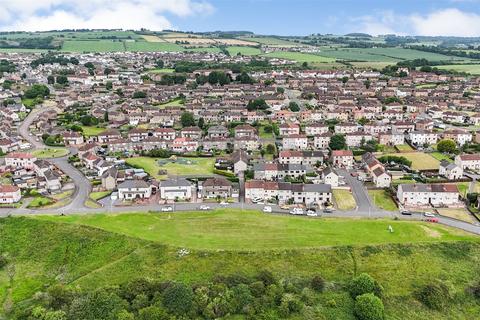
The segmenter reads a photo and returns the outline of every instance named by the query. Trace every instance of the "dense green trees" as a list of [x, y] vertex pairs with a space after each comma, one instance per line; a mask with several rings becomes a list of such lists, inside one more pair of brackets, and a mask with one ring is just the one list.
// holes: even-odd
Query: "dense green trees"
[[268, 106], [265, 100], [263, 99], [256, 99], [254, 100], [250, 100], [247, 105], [247, 110], [250, 111], [260, 110], [264, 110], [268, 109]]
[[41, 98], [47, 97], [50, 93], [50, 91], [46, 85], [40, 84], [35, 84], [26, 89], [24, 93], [24, 98], [30, 99]]
[[346, 149], [347, 147], [345, 136], [341, 134], [336, 134], [332, 136], [330, 141], [329, 146], [332, 150], [339, 150]]
[[288, 108], [289, 106], [290, 111], [295, 112], [296, 112], [300, 111], [300, 107], [299, 106], [296, 102], [292, 101], [291, 103], [290, 101]]
[[146, 98], [147, 96], [147, 94], [145, 92], [141, 91], [135, 91], [133, 94], [133, 98], [136, 99]]
[[181, 116], [181, 123], [183, 127], [195, 126], [195, 119], [193, 114], [189, 112], [183, 112]]
[[437, 149], [439, 152], [446, 153], [455, 153], [457, 150], [456, 142], [450, 139], [443, 139], [439, 141], [437, 145]]

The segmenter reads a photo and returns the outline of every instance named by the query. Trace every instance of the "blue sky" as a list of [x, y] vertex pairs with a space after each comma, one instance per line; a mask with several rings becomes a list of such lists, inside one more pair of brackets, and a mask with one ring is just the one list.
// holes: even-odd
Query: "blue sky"
[[314, 33], [324, 33], [342, 34], [353, 32], [365, 32], [374, 34], [397, 33], [395, 34], [480, 36], [480, 0], [326, 0], [113, 0], [0, 0], [0, 30], [46, 30], [68, 28], [113, 28], [136, 29], [143, 27], [153, 30], [168, 28], [197, 31], [230, 30], [247, 30], [262, 34], [303, 35]]

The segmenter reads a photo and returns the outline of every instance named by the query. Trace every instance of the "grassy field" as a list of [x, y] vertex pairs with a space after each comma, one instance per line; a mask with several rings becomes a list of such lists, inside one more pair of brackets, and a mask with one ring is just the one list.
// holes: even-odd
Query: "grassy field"
[[240, 39], [256, 42], [262, 44], [274, 46], [287, 47], [295, 46], [299, 45], [294, 42], [273, 37], [244, 37]]
[[273, 52], [261, 55], [266, 57], [273, 58], [277, 58], [291, 60], [295, 61], [299, 63], [307, 62], [308, 63], [328, 63], [333, 62], [336, 60], [335, 59], [318, 55], [296, 52]]
[[339, 189], [333, 189], [333, 196], [338, 209], [341, 210], [351, 210], [355, 208], [356, 206], [356, 202], [352, 194], [352, 193], [347, 190]]
[[47, 149], [41, 149], [35, 150], [31, 153], [36, 157], [39, 158], [56, 158], [65, 156], [69, 154], [69, 150], [65, 148], [45, 148]]
[[110, 191], [102, 191], [98, 192], [94, 192], [90, 193], [89, 197], [93, 200], [96, 201], [104, 198], [108, 196], [113, 192]]
[[239, 53], [242, 55], [248, 55], [246, 56], [253, 55], [257, 55], [262, 53], [260, 49], [254, 47], [240, 46], [229, 46], [231, 47], [227, 47], [227, 51], [229, 52], [231, 56], [234, 56], [238, 54]]
[[385, 190], [368, 190], [368, 195], [369, 193], [370, 198], [376, 207], [389, 211], [394, 211], [398, 210], [398, 209], [395, 203], [390, 196]]
[[150, 73], [174, 73], [175, 71], [175, 69], [169, 68], [163, 68], [159, 69], [154, 69], [147, 71]]
[[433, 152], [428, 154], [432, 155], [431, 156], [440, 161], [445, 160], [447, 160], [449, 162], [453, 162], [453, 160], [448, 156], [442, 153], [438, 152]]
[[413, 151], [413, 149], [410, 145], [406, 144], [402, 144], [404, 145], [397, 145], [395, 146], [400, 152]]
[[38, 208], [51, 205], [55, 202], [51, 199], [43, 196], [38, 196], [34, 197], [32, 201], [29, 203], [27, 207], [30, 208]]
[[469, 223], [474, 223], [479, 222], [464, 208], [440, 208], [442, 209], [437, 209], [438, 213], [441, 215], [453, 218], [459, 220], [465, 221]]
[[185, 48], [185, 51], [192, 52], [201, 52], [214, 53], [218, 53], [222, 51], [217, 47], [198, 47], [196, 48]]
[[124, 47], [123, 42], [119, 41], [105, 40], [68, 40], [64, 42], [61, 50], [67, 52], [112, 52], [125, 51]]
[[409, 153], [394, 154], [390, 154], [388, 155], [397, 156], [401, 156], [406, 158], [411, 161], [412, 161], [412, 169], [417, 170], [429, 170], [438, 169], [440, 161], [439, 161], [430, 155], [422, 152], [407, 152]]
[[[359, 245], [389, 243], [424, 242], [435, 241], [439, 239], [448, 240], [470, 239], [467, 234], [438, 225], [428, 225], [428, 229], [438, 233], [440, 237], [433, 237], [424, 230], [427, 224], [387, 220], [316, 219], [302, 217], [280, 216], [267, 215], [254, 211], [243, 211], [235, 209], [222, 209], [209, 212], [178, 212], [174, 214], [147, 214], [139, 213], [112, 215], [75, 215], [66, 217], [50, 216], [40, 218], [90, 226], [125, 235], [166, 244], [177, 247], [206, 250], [238, 250], [243, 251], [258, 250], [306, 248], [343, 245]], [[388, 232], [388, 225], [393, 225], [396, 231], [394, 234]]]
[[[0, 252], [8, 257], [8, 266], [0, 270], [0, 313], [20, 307], [25, 308], [35, 301], [32, 297], [38, 292], [58, 283], [81, 290], [93, 290], [100, 287], [121, 284], [133, 279], [144, 277], [161, 281], [179, 281], [187, 283], [208, 283], [217, 276], [233, 274], [251, 276], [257, 274], [259, 270], [270, 270], [278, 279], [308, 277], [319, 274], [328, 281], [327, 290], [318, 297], [314, 306], [322, 315], [321, 319], [355, 319], [352, 310], [353, 301], [343, 289], [351, 277], [362, 272], [370, 273], [384, 288], [383, 300], [387, 319], [474, 319], [480, 312], [480, 308], [466, 288], [478, 279], [478, 267], [480, 260], [480, 249], [477, 238], [453, 232], [438, 226], [392, 221], [351, 221], [343, 226], [333, 224], [324, 231], [321, 227], [326, 221], [318, 220], [317, 233], [334, 240], [340, 229], [350, 236], [363, 239], [378, 228], [383, 236], [382, 243], [398, 237], [397, 233], [414, 231], [408, 239], [405, 235], [403, 244], [355, 245], [351, 246], [321, 247], [322, 242], [314, 243], [317, 249], [297, 249], [269, 251], [262, 250], [241, 253], [221, 250], [191, 250], [187, 255], [179, 256], [177, 248], [88, 227], [78, 225], [80, 217], [52, 217], [38, 219], [24, 218], [0, 219]], [[419, 286], [429, 283], [435, 279], [441, 279], [449, 283], [454, 298], [447, 309], [440, 311], [429, 310], [413, 298], [412, 292]], [[282, 229], [266, 229], [278, 233], [277, 237], [282, 237], [293, 228], [307, 226], [307, 235], [311, 234], [310, 219], [290, 217], [271, 217], [258, 214], [259, 219], [271, 218], [289, 221]], [[161, 215], [140, 215], [140, 219], [152, 218], [143, 228], [151, 234], [150, 226], [155, 227], [165, 223]], [[106, 215], [83, 217], [90, 219], [117, 224], [121, 216], [106, 220]], [[178, 227], [182, 230], [189, 225], [185, 217], [173, 215], [173, 220], [180, 219], [186, 221]], [[303, 236], [300, 228], [294, 241], [306, 241], [309, 236]], [[254, 235], [268, 237], [264, 230], [258, 228], [256, 219], [252, 227], [261, 231]], [[202, 225], [203, 232], [208, 233], [211, 227], [206, 219]], [[192, 230], [200, 224], [198, 217], [192, 217]], [[391, 234], [386, 232], [387, 223], [393, 225], [395, 232]], [[361, 228], [349, 229], [355, 222], [362, 222]], [[250, 234], [251, 224], [240, 226]], [[256, 242], [242, 235], [249, 246]], [[308, 319], [298, 314], [288, 319]], [[212, 232], [217, 231], [218, 223], [213, 223]], [[127, 215], [124, 222], [133, 219], [133, 215]], [[454, 239], [467, 241], [441, 242]], [[212, 213], [212, 219], [217, 220], [216, 213]], [[223, 232], [222, 237], [228, 237], [228, 233]], [[232, 317], [228, 319], [244, 319], [241, 317]], [[428, 242], [418, 243], [426, 238]], [[163, 236], [157, 233], [156, 238]]]
[[159, 51], [171, 52], [184, 51], [184, 48], [174, 43], [162, 42], [152, 42], [138, 41], [136, 42], [126, 42], [125, 45], [127, 51], [140, 52], [161, 52]]
[[82, 126], [82, 131], [85, 136], [96, 136], [106, 130], [106, 128], [102, 128], [90, 126]]
[[144, 169], [149, 175], [158, 179], [162, 179], [165, 177], [158, 174], [159, 170], [167, 170], [167, 173], [172, 175], [189, 176], [211, 176], [213, 173], [215, 158], [186, 158], [194, 163], [192, 164], [168, 163], [162, 166], [157, 163], [159, 159], [146, 157], [135, 157], [126, 159], [127, 164], [135, 167]]
[[456, 65], [445, 65], [437, 66], [438, 69], [449, 70], [453, 70], [459, 72], [464, 72], [476, 75], [480, 75], [480, 64], [458, 64]]

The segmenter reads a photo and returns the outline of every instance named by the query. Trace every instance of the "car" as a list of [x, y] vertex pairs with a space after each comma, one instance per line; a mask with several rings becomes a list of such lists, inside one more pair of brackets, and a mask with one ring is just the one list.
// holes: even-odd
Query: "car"
[[428, 217], [432, 218], [436, 217], [435, 214], [434, 214], [430, 212], [425, 212], [422, 214], [426, 217]]
[[326, 208], [322, 211], [325, 213], [332, 213], [333, 211], [333, 209], [331, 208]]
[[308, 210], [307, 211], [307, 216], [313, 216], [315, 217], [319, 215], [317, 214], [316, 211], [310, 209]]
[[173, 210], [174, 209], [170, 206], [165, 206], [167, 207], [162, 207], [161, 210], [163, 212], [172, 212]]
[[439, 219], [438, 221], [438, 218], [427, 218], [423, 220], [427, 222], [438, 223]]
[[220, 202], [220, 205], [223, 206], [227, 206], [228, 204], [228, 202], [224, 201]]
[[271, 213], [272, 211], [272, 207], [270, 206], [266, 206], [263, 208], [263, 212], [267, 213]]
[[290, 212], [290, 214], [297, 215], [303, 215], [304, 213], [302, 208], [293, 208]]
[[401, 213], [403, 215], [412, 215], [412, 212], [411, 212], [407, 210], [402, 210]]
[[287, 205], [282, 205], [280, 208], [283, 210], [288, 210], [291, 208]]
[[206, 205], [201, 205], [199, 208], [199, 210], [206, 211], [210, 210], [210, 207]]
[[252, 199], [253, 204], [254, 203], [258, 203], [263, 201], [263, 199], [261, 198], [256, 198]]

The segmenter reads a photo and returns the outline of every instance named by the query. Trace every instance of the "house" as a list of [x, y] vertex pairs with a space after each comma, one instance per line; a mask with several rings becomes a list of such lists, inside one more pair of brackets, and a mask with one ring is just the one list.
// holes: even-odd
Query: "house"
[[[45, 171], [43, 175], [44, 180], [46, 189], [51, 192], [58, 191], [62, 188], [61, 179], [61, 175], [56, 171], [50, 169], [46, 171]], [[41, 184], [41, 179], [39, 179], [39, 183]]]
[[279, 132], [280, 136], [284, 136], [299, 135], [300, 133], [300, 126], [297, 124], [288, 123], [284, 123], [280, 125], [279, 126]]
[[227, 198], [232, 197], [233, 193], [233, 186], [231, 182], [224, 178], [208, 178], [202, 183], [201, 188], [201, 196], [208, 199], [211, 198]]
[[189, 138], [195, 140], [200, 140], [202, 136], [202, 131], [199, 127], [195, 126], [190, 126], [192, 127], [187, 127], [183, 128], [180, 132], [180, 136], [183, 138]]
[[19, 202], [21, 199], [21, 192], [19, 187], [18, 186], [10, 185], [0, 185], [0, 203], [3, 204], [11, 204]]
[[461, 155], [457, 155], [455, 158], [455, 164], [464, 170], [480, 171], [480, 154], [463, 154]]
[[8, 154], [5, 158], [5, 165], [17, 168], [21, 168], [28, 169], [30, 170], [34, 168], [34, 162], [38, 159], [29, 153], [23, 153], [15, 152]]
[[314, 147], [317, 149], [326, 150], [329, 146], [332, 135], [330, 132], [327, 132], [322, 134], [314, 136]]
[[161, 182], [159, 186], [160, 198], [171, 201], [182, 200], [191, 200], [194, 193], [194, 188], [191, 182], [183, 178], [178, 179], [172, 179], [166, 180]]
[[351, 150], [333, 150], [332, 153], [331, 157], [333, 165], [337, 166], [338, 167], [348, 168], [352, 168], [354, 163], [354, 159], [353, 154]]
[[439, 170], [439, 175], [443, 176], [450, 180], [457, 180], [462, 178], [463, 174], [463, 170], [461, 167], [454, 163], [450, 163], [450, 162], [446, 160], [442, 160], [440, 163]]
[[83, 135], [82, 135], [78, 132], [73, 131], [63, 132], [63, 140], [66, 145], [79, 145], [84, 143], [84, 140]]
[[122, 137], [119, 131], [118, 130], [110, 129], [112, 130], [108, 130], [104, 131], [98, 135], [98, 139], [99, 143], [106, 144], [113, 141], [121, 139]]
[[125, 179], [125, 175], [123, 171], [121, 172], [115, 167], [111, 167], [102, 174], [101, 179], [102, 184], [102, 188], [106, 190], [115, 190], [117, 187], [118, 182], [126, 180]]
[[127, 180], [118, 185], [118, 199], [127, 200], [142, 199], [146, 199], [150, 198], [152, 194], [152, 189], [150, 185], [143, 180], [135, 179], [133, 180]]
[[21, 144], [17, 141], [13, 139], [9, 138], [2, 138], [4, 139], [0, 139], [0, 150], [5, 154], [9, 152], [15, 151], [19, 149], [20, 145]]
[[223, 126], [217, 125], [218, 126], [213, 126], [209, 128], [208, 127], [207, 136], [210, 138], [228, 138], [229, 134], [229, 132], [227, 128]]
[[339, 177], [337, 173], [331, 168], [330, 167], [326, 167], [322, 172], [321, 176], [324, 183], [332, 186], [333, 187], [338, 187], [339, 183]]
[[408, 133], [408, 138], [413, 145], [419, 146], [436, 144], [438, 140], [438, 135], [436, 132], [430, 131], [412, 131]]
[[306, 150], [308, 147], [308, 137], [302, 134], [293, 134], [288, 136], [284, 136], [282, 140], [282, 146], [284, 150]]
[[245, 125], [239, 125], [234, 128], [234, 130], [235, 138], [239, 138], [248, 137], [253, 138], [257, 136], [257, 132], [255, 128], [252, 126], [247, 124]]
[[233, 162], [234, 166], [234, 173], [237, 175], [241, 173], [246, 171], [248, 167], [249, 157], [248, 159], [248, 154], [243, 150], [237, 150], [233, 152], [232, 157]]
[[442, 133], [443, 139], [450, 139], [456, 142], [459, 146], [463, 146], [463, 145], [472, 141], [473, 136], [471, 132], [466, 130], [458, 129], [447, 129]]
[[453, 184], [399, 184], [397, 192], [397, 197], [400, 203], [405, 206], [427, 206], [431, 205], [435, 206], [452, 205], [458, 205], [461, 203], [459, 199], [459, 192], [457, 186]]
[[374, 169], [372, 172], [372, 178], [373, 182], [377, 188], [386, 188], [390, 187], [392, 178], [391, 177], [384, 169], [383, 167]]

